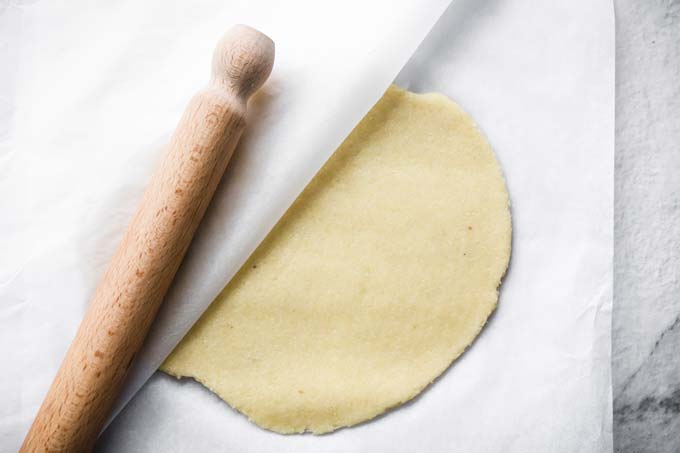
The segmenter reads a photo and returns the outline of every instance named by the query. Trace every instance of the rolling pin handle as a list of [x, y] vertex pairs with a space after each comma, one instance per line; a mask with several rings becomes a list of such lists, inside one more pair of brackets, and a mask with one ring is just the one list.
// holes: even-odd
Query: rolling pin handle
[[275, 49], [273, 41], [265, 35], [250, 27], [243, 25], [236, 25], [221, 38], [213, 55], [212, 66], [212, 83], [220, 86], [227, 90], [235, 93], [245, 101], [256, 91], [260, 88], [270, 75], [273, 66]]

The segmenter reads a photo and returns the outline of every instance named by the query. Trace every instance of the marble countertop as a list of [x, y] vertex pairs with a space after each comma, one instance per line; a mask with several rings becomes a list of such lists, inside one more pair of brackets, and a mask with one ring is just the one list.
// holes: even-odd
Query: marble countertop
[[613, 335], [612, 353], [614, 412], [614, 443], [616, 452], [676, 452], [680, 450], [680, 287], [680, 179], [677, 174], [680, 163], [680, 0], [617, 0], [615, 4], [617, 19], [617, 52], [615, 232]]

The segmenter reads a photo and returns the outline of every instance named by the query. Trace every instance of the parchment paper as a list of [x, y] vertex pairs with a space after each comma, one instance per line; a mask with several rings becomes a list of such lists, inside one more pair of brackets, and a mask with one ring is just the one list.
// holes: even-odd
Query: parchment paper
[[[84, 3], [9, 5], [2, 14], [2, 39], [8, 43], [2, 97], [9, 100], [0, 179], [9, 218], [2, 217], [3, 246], [0, 327], [7, 372], [2, 372], [1, 447], [15, 450], [28, 427], [84, 311], [89, 296], [135, 206], [166, 138], [192, 93], [206, 81], [213, 44], [229, 23], [242, 22], [261, 28], [277, 41], [277, 61], [271, 81], [253, 103], [250, 127], [131, 378], [123, 403], [152, 371], [259, 242], [331, 152], [382, 93], [445, 7], [444, 1], [399, 2], [239, 3], [128, 2], [95, 6]], [[499, 309], [472, 348], [434, 385], [412, 403], [373, 422], [325, 436], [280, 436], [257, 428], [197, 384], [156, 374], [106, 431], [97, 448], [106, 451], [611, 451], [610, 337], [612, 228], [614, 56], [612, 4], [603, 1], [533, 2], [526, 0], [457, 0], [396, 79], [398, 84], [415, 91], [442, 91], [461, 103], [482, 126], [503, 164], [513, 205], [514, 238], [511, 268], [502, 288]]]

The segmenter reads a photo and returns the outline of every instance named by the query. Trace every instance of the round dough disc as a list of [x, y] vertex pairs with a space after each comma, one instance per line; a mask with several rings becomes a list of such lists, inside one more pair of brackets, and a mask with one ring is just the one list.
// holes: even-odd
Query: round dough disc
[[439, 94], [414, 94], [392, 86], [348, 137], [255, 252], [162, 366], [168, 374], [195, 378], [261, 427], [282, 433], [310, 432], [323, 433], [365, 421], [413, 398], [442, 373], [477, 336], [498, 301], [497, 289], [509, 261], [511, 242], [511, 224], [508, 196], [502, 173], [493, 151], [470, 117], [452, 101]]

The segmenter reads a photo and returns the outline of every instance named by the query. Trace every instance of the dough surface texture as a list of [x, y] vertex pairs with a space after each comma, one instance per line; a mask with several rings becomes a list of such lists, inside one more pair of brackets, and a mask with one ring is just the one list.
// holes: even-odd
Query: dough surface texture
[[511, 244], [511, 223], [508, 195], [501, 169], [489, 144], [468, 115], [448, 98], [438, 94], [414, 94], [392, 86], [332, 156], [281, 220], [160, 368], [173, 376], [195, 378], [259, 426], [281, 433], [326, 432], [366, 421], [413, 398], [438, 377], [473, 341], [498, 303], [497, 289], [509, 263]]

